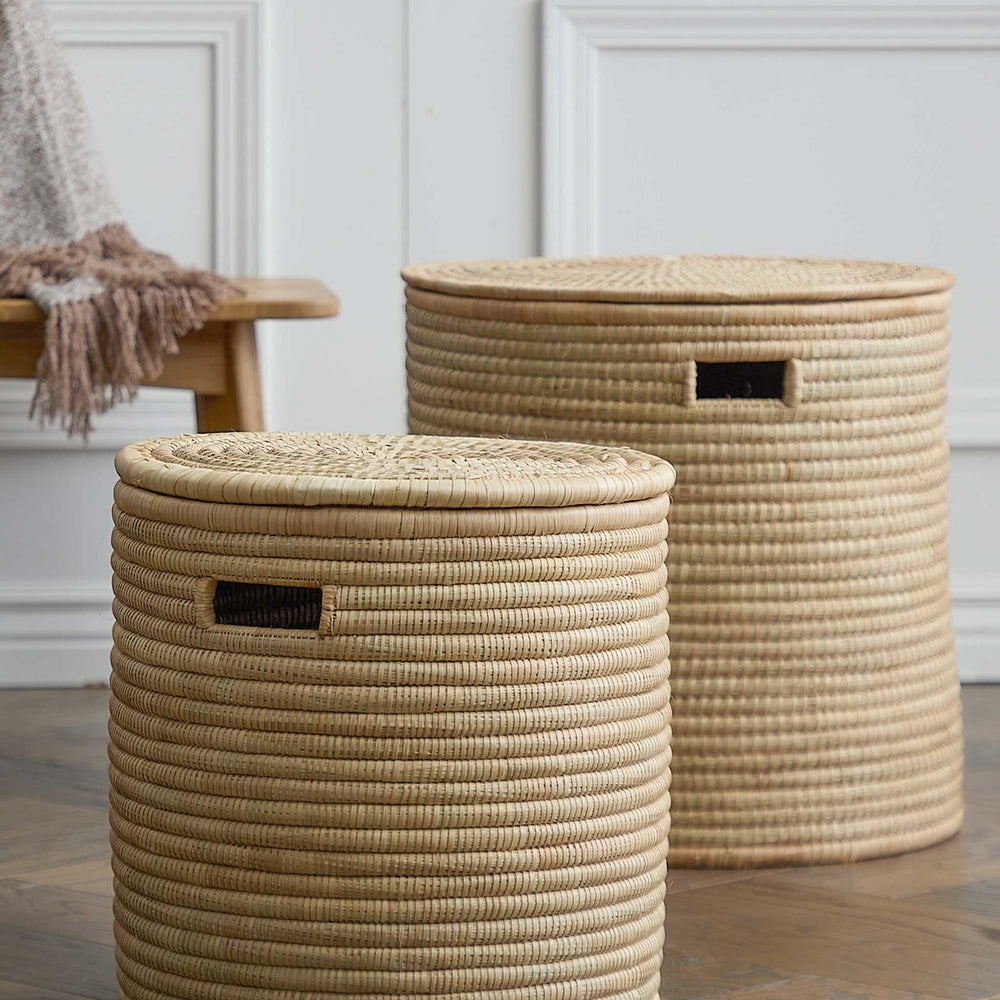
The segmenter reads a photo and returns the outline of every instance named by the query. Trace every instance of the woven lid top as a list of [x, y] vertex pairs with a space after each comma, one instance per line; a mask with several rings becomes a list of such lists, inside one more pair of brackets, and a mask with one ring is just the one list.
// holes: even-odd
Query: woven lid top
[[739, 303], [818, 302], [910, 296], [947, 290], [955, 283], [952, 273], [930, 266], [873, 261], [794, 258], [677, 255], [588, 258], [537, 258], [434, 263], [407, 267], [402, 276], [411, 286], [451, 294], [502, 299], [680, 303]]
[[424, 436], [398, 436], [285, 433], [231, 433], [191, 435], [157, 439], [126, 446], [116, 456], [116, 470], [126, 483], [165, 495], [232, 504], [263, 504], [287, 506], [351, 506], [439, 508], [557, 507], [586, 504], [611, 504], [660, 496], [674, 484], [674, 470], [666, 461], [634, 450], [572, 443]]

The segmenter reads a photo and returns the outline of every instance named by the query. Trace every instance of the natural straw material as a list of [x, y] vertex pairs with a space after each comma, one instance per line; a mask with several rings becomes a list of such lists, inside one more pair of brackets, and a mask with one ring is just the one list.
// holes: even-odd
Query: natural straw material
[[110, 736], [117, 959], [122, 996], [135, 1000], [399, 998], [506, 1000], [651, 1000], [657, 996], [662, 945], [670, 749], [665, 542], [672, 468], [661, 460], [622, 448], [467, 439], [233, 434], [163, 439], [120, 451], [114, 512], [115, 628]]
[[[961, 722], [949, 611], [944, 409], [948, 344], [947, 311], [952, 276], [935, 268], [874, 262], [672, 257], [468, 262], [407, 268], [409, 412], [413, 432], [565, 439], [638, 447], [669, 459], [677, 468], [669, 559], [674, 712], [671, 859], [675, 866], [723, 867], [846, 861], [923, 847], [952, 835], [961, 824]], [[729, 397], [705, 398], [711, 366], [770, 362], [768, 398], [738, 398], [764, 369], [744, 368]]]
[[952, 287], [953, 279], [949, 273], [931, 267], [874, 261], [817, 259], [675, 256], [659, 257], [551, 258], [443, 263], [411, 266], [403, 274], [411, 286], [452, 294], [494, 299], [584, 301], [635, 303], [702, 303], [827, 302], [845, 299], [884, 299], [935, 292]]

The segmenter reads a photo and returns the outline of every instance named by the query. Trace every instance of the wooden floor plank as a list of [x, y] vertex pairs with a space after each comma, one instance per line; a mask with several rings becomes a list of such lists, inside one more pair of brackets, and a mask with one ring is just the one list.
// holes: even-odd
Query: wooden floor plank
[[[109, 692], [105, 689], [87, 689], [72, 692], [71, 699], [50, 690], [25, 690], [3, 691], [0, 700], [0, 758], [71, 767], [75, 771], [89, 770], [103, 775], [108, 768], [104, 735], [107, 722]], [[44, 719], [44, 727], [39, 727], [39, 719]]]
[[0, 981], [0, 1000], [81, 1000], [80, 994], [70, 994], [29, 986], [25, 984], [6, 981]]
[[871, 987], [842, 980], [829, 980], [810, 976], [733, 993], [721, 994], [708, 1000], [773, 1000], [948, 1000], [948, 998], [878, 987]]
[[[1000, 699], [1000, 685], [965, 689], [967, 752], [967, 824], [960, 837], [926, 851], [853, 865], [750, 871], [672, 871], [669, 876], [667, 938], [662, 996], [673, 1000], [1000, 1000]], [[106, 691], [0, 691], [0, 980], [0, 1000], [111, 1000], [116, 997], [110, 931], [111, 878], [107, 840]]]
[[707, 869], [669, 869], [667, 879], [667, 895], [696, 890], [720, 884], [756, 878], [769, 874], [778, 870], [726, 869], [711, 870]]
[[114, 970], [114, 952], [112, 946], [51, 935], [28, 930], [5, 928], [0, 940], [0, 980], [22, 984], [57, 995], [64, 994], [96, 1000], [117, 1000], [118, 993]]
[[849, 865], [836, 865], [786, 870], [773, 877], [805, 887], [848, 891], [880, 898], [900, 899], [958, 887], [970, 881], [981, 881], [1000, 877], [1000, 787], [995, 787], [992, 796], [979, 786], [986, 782], [981, 775], [978, 782], [970, 774], [966, 802], [966, 816], [963, 830], [949, 841], [922, 851], [913, 852], [892, 858], [871, 860]]
[[735, 987], [740, 977], [763, 970], [773, 971], [772, 981], [811, 976], [956, 1000], [981, 1000], [994, 994], [1000, 982], [1000, 945], [994, 932], [967, 913], [943, 914], [906, 902], [813, 889], [775, 880], [757, 879], [720, 885], [675, 896], [669, 901], [664, 979], [671, 1000], [706, 996], [703, 983], [690, 977], [693, 960], [708, 958], [724, 965]]
[[17, 879], [2, 879], [0, 883], [0, 929], [18, 929], [105, 945], [114, 945], [111, 910], [106, 897], [84, 892], [68, 890]]
[[29, 874], [102, 860], [108, 856], [107, 808], [83, 808], [11, 795], [4, 803], [4, 814], [15, 818], [17, 822], [0, 828], [0, 878], [28, 878]]
[[0, 757], [0, 788], [4, 797], [13, 797], [46, 801], [59, 805], [95, 809], [106, 809], [108, 798], [108, 771], [38, 762], [34, 760], [12, 760]]
[[1000, 878], [975, 881], [952, 888], [913, 897], [913, 901], [930, 907], [964, 911], [981, 916], [987, 916], [1000, 923]]
[[3, 689], [0, 693], [0, 748], [14, 741], [31, 744], [36, 751], [51, 745], [56, 747], [62, 740], [61, 733], [75, 726], [87, 726], [93, 731], [104, 730], [110, 694], [106, 687], [68, 690], [62, 689]]
[[89, 722], [66, 726], [58, 732], [58, 740], [54, 739], [42, 747], [5, 732], [0, 735], [0, 758], [68, 767], [81, 771], [90, 771], [100, 774], [107, 770], [108, 762], [106, 749], [103, 739], [103, 725], [98, 731], [102, 738], [95, 741], [95, 727]]
[[26, 881], [55, 888], [101, 896], [107, 898], [113, 896], [113, 875], [110, 864], [110, 849], [105, 847], [105, 855], [90, 861], [47, 868], [32, 869], [30, 867], [19, 876]]

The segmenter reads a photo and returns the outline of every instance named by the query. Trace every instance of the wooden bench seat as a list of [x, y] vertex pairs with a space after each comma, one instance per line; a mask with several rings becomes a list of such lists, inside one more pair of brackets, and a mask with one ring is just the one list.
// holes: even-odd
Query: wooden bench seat
[[[339, 299], [318, 280], [298, 278], [236, 279], [246, 292], [245, 298], [228, 300], [219, 303], [203, 329], [181, 337], [179, 354], [166, 356], [160, 377], [148, 385], [189, 389], [195, 393], [198, 431], [202, 432], [233, 430], [265, 430], [254, 324], [259, 320], [321, 318], [335, 316], [339, 310]], [[35, 378], [36, 363], [43, 350], [44, 314], [30, 299], [0, 299], [0, 377]]]

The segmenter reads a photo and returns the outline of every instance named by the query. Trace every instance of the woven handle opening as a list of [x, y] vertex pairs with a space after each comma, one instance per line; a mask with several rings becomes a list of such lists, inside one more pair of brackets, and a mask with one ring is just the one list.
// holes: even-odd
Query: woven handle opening
[[323, 589], [316, 587], [218, 580], [215, 584], [212, 606], [215, 624], [314, 631], [319, 631], [322, 611]]
[[786, 361], [712, 362], [696, 361], [696, 375], [695, 394], [697, 399], [783, 399], [785, 393]]

